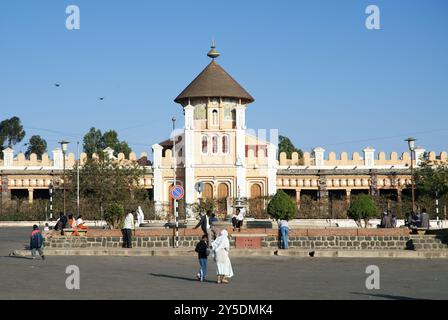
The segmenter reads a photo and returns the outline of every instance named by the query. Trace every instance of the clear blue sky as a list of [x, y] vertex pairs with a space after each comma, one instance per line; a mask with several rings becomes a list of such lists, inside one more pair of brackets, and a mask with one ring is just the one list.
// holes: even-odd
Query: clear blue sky
[[[36, 133], [48, 140], [50, 152], [62, 137], [76, 143], [93, 125], [101, 130], [116, 129], [122, 139], [128, 141], [135, 152], [150, 151], [150, 146], [167, 138], [170, 132], [172, 115], [182, 119], [182, 109], [172, 101], [177, 95], [210, 61], [206, 56], [212, 36], [216, 39], [218, 49], [222, 54], [218, 62], [255, 97], [256, 102], [249, 106], [247, 118], [249, 128], [279, 129], [281, 134], [289, 136], [297, 146], [307, 150], [317, 146], [336, 151], [360, 151], [369, 144], [379, 151], [406, 151], [405, 137], [413, 135], [419, 139], [418, 144], [435, 151], [448, 150], [448, 0], [390, 1], [369, 0], [287, 1], [231, 0], [222, 1], [76, 0], [16, 0], [0, 3], [0, 120], [19, 115], [26, 129], [27, 140]], [[381, 11], [381, 30], [373, 31], [365, 29], [365, 7], [370, 4], [377, 4]], [[81, 12], [81, 30], [69, 31], [65, 28], [65, 7], [71, 4], [79, 5]], [[55, 81], [63, 85], [59, 88], [54, 87]]]

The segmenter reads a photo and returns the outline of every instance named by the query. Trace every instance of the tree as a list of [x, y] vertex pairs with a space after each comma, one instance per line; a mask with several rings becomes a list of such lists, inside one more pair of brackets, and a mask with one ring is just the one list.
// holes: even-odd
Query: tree
[[104, 218], [107, 223], [112, 229], [116, 229], [120, 228], [123, 223], [125, 217], [124, 214], [124, 210], [123, 206], [117, 203], [112, 203], [106, 209], [104, 214]]
[[[80, 185], [80, 197], [86, 200], [94, 206], [96, 211], [99, 212], [113, 203], [117, 203], [124, 206], [130, 205], [135, 200], [139, 201], [144, 200], [142, 196], [147, 194], [138, 184], [140, 179], [145, 175], [145, 168], [140, 167], [136, 161], [124, 163], [112, 160], [107, 157], [103, 159], [96, 159], [88, 158], [87, 162], [81, 168], [79, 177]], [[69, 192], [72, 199], [76, 199], [77, 183], [77, 167], [75, 166], [69, 173]]]
[[193, 206], [193, 211], [198, 214], [203, 214], [208, 212], [209, 211], [214, 212], [217, 206], [217, 203], [215, 199], [211, 199], [205, 198], [206, 199], [201, 199], [201, 201]]
[[296, 205], [292, 199], [282, 190], [278, 190], [276, 194], [269, 203], [267, 210], [269, 215], [276, 219], [285, 219], [289, 220], [294, 218], [296, 214], [297, 210]]
[[0, 123], [0, 143], [3, 148], [6, 140], [6, 147], [12, 148], [16, 144], [22, 141], [26, 134], [26, 133], [23, 129], [20, 118], [16, 117], [12, 117], [12, 118], [5, 120]]
[[434, 164], [428, 161], [421, 164], [419, 168], [414, 172], [415, 185], [419, 195], [423, 196], [436, 197], [442, 197], [448, 194], [448, 166], [446, 163], [440, 164]]
[[358, 222], [364, 219], [365, 223], [365, 227], [367, 227], [367, 223], [369, 219], [378, 215], [378, 209], [370, 196], [363, 194], [353, 197], [349, 208], [347, 213], [349, 217], [353, 219]]
[[103, 134], [102, 140], [102, 144], [105, 148], [109, 147], [113, 149], [114, 150], [114, 154], [116, 157], [119, 153], [123, 153], [127, 158], [132, 151], [128, 144], [124, 141], [119, 141], [117, 132], [113, 130], [109, 130]]
[[38, 135], [35, 135], [30, 138], [28, 145], [28, 148], [25, 154], [25, 155], [29, 160], [30, 155], [33, 153], [37, 155], [38, 159], [41, 159], [43, 154], [47, 151], [47, 142]]
[[102, 143], [102, 134], [100, 130], [93, 127], [92, 127], [88, 133], [84, 136], [83, 141], [83, 149], [86, 154], [87, 154], [88, 158], [91, 158], [94, 152], [95, 153], [99, 155], [102, 155], [104, 149]]
[[88, 155], [89, 159], [92, 155], [94, 153], [98, 154], [102, 159], [104, 157], [103, 150], [109, 147], [114, 150], [114, 156], [117, 156], [120, 152], [127, 156], [131, 153], [131, 149], [127, 143], [118, 139], [118, 135], [116, 131], [112, 130], [106, 131], [103, 135], [100, 130], [92, 127], [89, 132], [85, 135], [83, 140], [84, 144], [84, 152]]
[[279, 154], [282, 152], [284, 152], [286, 153], [288, 158], [291, 158], [293, 152], [297, 152], [299, 154], [299, 158], [302, 158], [303, 156], [303, 151], [295, 147], [294, 145], [288, 137], [280, 135], [279, 138], [279, 142], [278, 146]]

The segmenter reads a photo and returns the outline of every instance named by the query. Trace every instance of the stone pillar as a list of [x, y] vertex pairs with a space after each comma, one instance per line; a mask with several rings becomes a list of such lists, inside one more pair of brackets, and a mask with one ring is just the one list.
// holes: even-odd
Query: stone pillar
[[195, 177], [194, 162], [195, 156], [194, 129], [194, 108], [192, 105], [188, 105], [184, 108], [185, 118], [185, 124], [184, 135], [185, 139], [184, 144], [184, 153], [183, 153], [185, 168], [185, 194], [186, 212], [186, 216], [187, 220], [194, 220], [193, 206], [195, 201]]
[[374, 163], [375, 163], [374, 157], [375, 149], [371, 148], [372, 147], [368, 147], [363, 150], [364, 154], [364, 165], [367, 167], [374, 167]]
[[402, 201], [402, 190], [401, 188], [397, 188], [397, 200], [400, 204]]
[[378, 196], [379, 194], [377, 178], [377, 175], [375, 173], [371, 173], [370, 180], [370, 187], [369, 185], [370, 191], [370, 195], [373, 196]]
[[277, 162], [276, 158], [277, 152], [277, 148], [274, 144], [270, 144], [268, 147], [268, 195], [271, 196], [275, 195], [277, 191]]
[[301, 196], [301, 189], [296, 189], [296, 204], [298, 208], [300, 208]]
[[53, 151], [53, 167], [56, 169], [63, 169], [63, 152], [62, 150], [58, 148]]
[[10, 148], [6, 148], [6, 149], [1, 152], [3, 152], [4, 166], [6, 168], [12, 167], [13, 166], [14, 156], [14, 150]]
[[246, 153], [245, 149], [246, 143], [246, 136], [245, 132], [246, 128], [245, 119], [245, 105], [237, 105], [236, 110], [236, 163], [237, 171], [236, 184], [237, 186], [235, 191], [237, 197], [238, 195], [243, 198], [247, 197], [246, 182]]
[[163, 147], [157, 144], [152, 145], [153, 153], [153, 193], [155, 206], [155, 210], [156, 214], [162, 214], [163, 194], [163, 186], [162, 171], [161, 167], [162, 163], [162, 153]]
[[415, 152], [415, 164], [418, 166], [420, 166], [422, 162], [426, 161], [425, 160], [424, 158], [425, 152], [426, 150], [422, 148], [418, 147], [419, 148], [416, 148], [414, 152]]
[[320, 166], [324, 166], [324, 157], [325, 149], [321, 148], [322, 147], [318, 147], [314, 149], [313, 150], [315, 161], [315, 166], [322, 167]]
[[346, 189], [346, 199], [347, 203], [350, 203], [351, 199], [351, 189]]
[[11, 200], [11, 195], [10, 191], [8, 187], [8, 180], [7, 176], [1, 176], [0, 187], [0, 201], [3, 202], [10, 200]]
[[28, 200], [31, 205], [33, 202], [34, 190], [33, 188], [29, 188], [28, 191]]

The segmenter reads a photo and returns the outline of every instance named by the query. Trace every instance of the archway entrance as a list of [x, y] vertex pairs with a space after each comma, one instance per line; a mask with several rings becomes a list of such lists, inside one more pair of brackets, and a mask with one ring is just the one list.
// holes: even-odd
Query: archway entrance
[[218, 189], [218, 194], [217, 213], [217, 217], [222, 219], [226, 218], [227, 214], [227, 203], [229, 195], [229, 188], [227, 184], [225, 183], [220, 183]]
[[260, 184], [253, 184], [250, 189], [249, 211], [251, 216], [257, 218], [263, 217], [264, 209], [265, 205], [264, 200], [262, 197], [263, 196], [262, 191]]

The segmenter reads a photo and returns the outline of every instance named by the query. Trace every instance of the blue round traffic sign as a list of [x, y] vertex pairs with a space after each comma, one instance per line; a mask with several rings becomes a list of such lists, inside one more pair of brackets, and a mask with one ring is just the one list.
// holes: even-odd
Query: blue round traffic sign
[[182, 199], [184, 196], [184, 190], [182, 186], [180, 185], [175, 185], [177, 186], [172, 186], [170, 191], [170, 195], [173, 199], [178, 200]]

